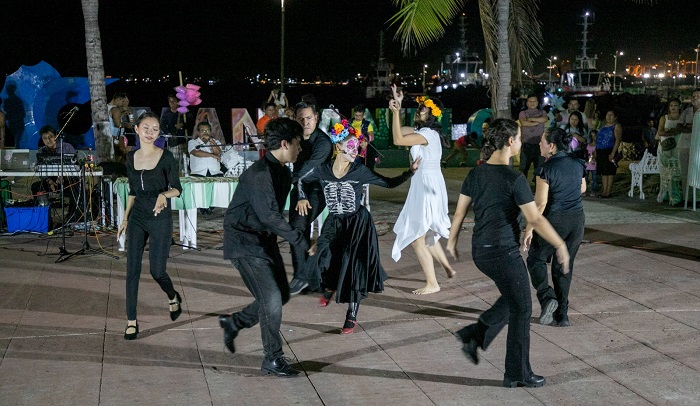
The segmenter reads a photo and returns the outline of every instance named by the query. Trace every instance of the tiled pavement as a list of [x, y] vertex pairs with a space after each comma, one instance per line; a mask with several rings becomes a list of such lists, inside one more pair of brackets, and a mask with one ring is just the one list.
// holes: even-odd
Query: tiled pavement
[[[131, 342], [123, 340], [125, 257], [116, 250], [112, 233], [89, 239], [92, 247], [102, 246], [122, 257], [115, 261], [103, 256], [80, 256], [55, 265], [60, 238], [43, 235], [22, 235], [0, 238], [0, 405], [292, 405], [700, 405], [700, 272], [699, 213], [668, 208], [654, 202], [625, 198], [604, 200], [586, 199], [587, 229], [575, 266], [571, 298], [571, 328], [540, 326], [533, 317], [531, 351], [533, 370], [549, 379], [545, 387], [534, 389], [502, 389], [505, 337], [504, 330], [476, 366], [466, 360], [452, 332], [471, 322], [499, 296], [495, 286], [470, 262], [469, 222], [459, 244], [464, 258], [456, 264], [457, 277], [449, 281], [438, 271], [442, 292], [422, 297], [410, 293], [422, 284], [422, 273], [410, 248], [398, 264], [391, 261], [392, 225], [406, 187], [390, 191], [374, 189], [372, 212], [379, 227], [382, 260], [390, 276], [384, 292], [362, 302], [356, 334], [338, 335], [346, 309], [340, 305], [318, 308], [316, 295], [295, 296], [285, 307], [282, 329], [286, 353], [304, 373], [298, 378], [282, 379], [259, 375], [262, 353], [258, 328], [243, 331], [236, 340], [237, 354], [226, 353], [215, 315], [237, 310], [251, 300], [237, 272], [222, 258], [221, 209], [200, 220], [200, 252], [172, 248], [168, 270], [184, 300], [182, 316], [175, 322], [169, 321], [166, 297], [147, 273], [142, 276], [139, 301], [140, 339]], [[79, 250], [83, 239], [79, 233], [67, 240], [68, 251]], [[447, 181], [452, 200], [456, 199], [461, 175]], [[289, 266], [288, 246], [281, 244]], [[539, 307], [534, 299], [533, 315], [539, 315]]]

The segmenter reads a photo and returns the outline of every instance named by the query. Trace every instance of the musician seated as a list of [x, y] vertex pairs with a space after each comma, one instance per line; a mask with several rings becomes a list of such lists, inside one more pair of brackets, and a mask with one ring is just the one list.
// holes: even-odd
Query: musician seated
[[214, 176], [224, 176], [221, 167], [221, 154], [220, 143], [211, 136], [211, 125], [206, 122], [200, 122], [197, 126], [197, 131], [198, 137], [188, 142], [188, 151], [190, 155], [190, 174], [193, 176], [207, 177]]
[[[35, 198], [40, 195], [50, 193], [60, 193], [62, 187], [65, 185], [64, 194], [69, 200], [69, 212], [68, 219], [76, 211], [76, 197], [79, 191], [79, 179], [72, 177], [50, 176], [40, 177], [40, 181], [32, 183], [31, 188], [32, 194]], [[66, 142], [60, 142], [56, 140], [56, 129], [49, 125], [45, 125], [40, 130], [40, 139], [38, 145], [37, 155], [61, 154], [61, 144], [63, 147], [63, 154], [75, 154], [76, 150], [72, 145]]]

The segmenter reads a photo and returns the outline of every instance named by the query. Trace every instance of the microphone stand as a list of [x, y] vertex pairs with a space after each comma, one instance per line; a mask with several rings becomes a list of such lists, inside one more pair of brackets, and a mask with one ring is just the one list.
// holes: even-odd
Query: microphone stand
[[61, 226], [62, 244], [58, 252], [59, 258], [54, 262], [56, 263], [61, 262], [63, 257], [73, 255], [66, 250], [65, 237], [65, 228], [66, 224], [65, 211], [65, 184], [66, 182], [64, 168], [64, 137], [63, 132], [67, 125], [72, 119], [77, 111], [77, 107], [70, 111], [70, 115], [56, 136], [59, 141], [60, 153], [60, 172], [59, 170], [61, 181], [61, 216], [62, 222]]
[[[83, 207], [84, 225], [84, 241], [81, 249], [64, 257], [62, 256], [58, 258], [55, 262], [58, 263], [65, 261], [75, 256], [91, 254], [101, 254], [109, 257], [113, 259], [119, 259], [120, 257], [111, 254], [101, 249], [92, 249], [88, 241], [88, 234], [89, 224], [88, 217], [87, 198], [86, 169], [89, 165], [87, 162], [82, 165], [80, 173], [81, 178]], [[92, 209], [90, 208], [89, 212], [91, 213]]]

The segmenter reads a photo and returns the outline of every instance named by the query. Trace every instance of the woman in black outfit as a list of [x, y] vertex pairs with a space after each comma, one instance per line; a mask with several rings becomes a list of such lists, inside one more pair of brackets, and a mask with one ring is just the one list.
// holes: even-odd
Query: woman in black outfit
[[570, 256], [568, 273], [564, 273], [560, 264], [553, 261], [551, 268], [553, 288], [548, 285], [547, 262], [554, 252], [554, 247], [545, 241], [538, 234], [533, 237], [531, 225], [527, 226], [523, 235], [523, 247], [526, 252], [530, 248], [527, 263], [532, 285], [537, 291], [537, 297], [541, 307], [540, 324], [548, 325], [554, 321], [556, 326], [569, 327], [568, 310], [568, 297], [572, 274], [574, 260], [583, 237], [585, 219], [581, 196], [586, 191], [585, 162], [568, 154], [572, 134], [567, 134], [564, 130], [555, 128], [544, 133], [540, 142], [541, 154], [546, 160], [536, 180], [535, 202], [539, 212], [544, 214], [555, 230], [564, 240]]
[[181, 297], [175, 290], [172, 282], [166, 271], [166, 265], [172, 238], [173, 224], [169, 199], [178, 197], [182, 190], [178, 173], [178, 165], [170, 151], [158, 148], [154, 144], [160, 133], [159, 120], [155, 114], [148, 112], [141, 115], [136, 122], [135, 129], [140, 141], [141, 147], [137, 150], [128, 153], [126, 163], [130, 189], [124, 219], [118, 230], [118, 238], [125, 231], [128, 243], [126, 287], [126, 308], [128, 323], [124, 335], [124, 339], [131, 340], [137, 338], [139, 332], [136, 315], [138, 289], [143, 251], [148, 240], [149, 242], [150, 273], [169, 298], [169, 307], [171, 320], [176, 320], [181, 312]]
[[538, 212], [527, 180], [522, 173], [513, 169], [508, 163], [511, 158], [519, 153], [522, 145], [520, 129], [515, 121], [497, 118], [491, 125], [486, 133], [482, 150], [487, 161], [470, 171], [463, 184], [450, 230], [447, 251], [458, 258], [457, 244], [463, 221], [472, 202], [474, 211], [474, 227], [472, 241], [472, 254], [474, 262], [478, 269], [494, 281], [501, 294], [494, 304], [480, 316], [478, 322], [456, 332], [463, 343], [463, 351], [473, 363], [478, 363], [477, 346], [486, 349], [505, 325], [509, 324], [503, 386], [508, 387], [526, 386], [537, 387], [544, 385], [546, 381], [544, 377], [534, 374], [529, 361], [531, 302], [527, 269], [519, 251], [520, 231], [519, 217], [521, 213], [532, 227], [556, 248], [556, 258], [563, 266], [563, 271], [568, 272], [569, 255], [565, 244], [547, 220]]

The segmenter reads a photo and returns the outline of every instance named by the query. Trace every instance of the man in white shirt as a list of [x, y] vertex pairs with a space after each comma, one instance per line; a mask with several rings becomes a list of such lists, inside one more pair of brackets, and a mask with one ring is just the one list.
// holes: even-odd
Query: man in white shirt
[[212, 176], [223, 176], [221, 169], [221, 154], [220, 143], [211, 137], [211, 125], [206, 122], [200, 122], [197, 127], [198, 138], [188, 141], [188, 151], [190, 155], [190, 174], [193, 176], [207, 177]]
[[579, 110], [580, 107], [579, 100], [575, 98], [571, 98], [568, 103], [567, 110], [561, 113], [561, 121], [557, 124], [560, 126], [568, 124], [570, 115], [574, 111], [579, 111], [582, 116], [584, 128], [587, 132], [589, 131], [588, 126], [588, 121], [586, 116], [583, 112]]

